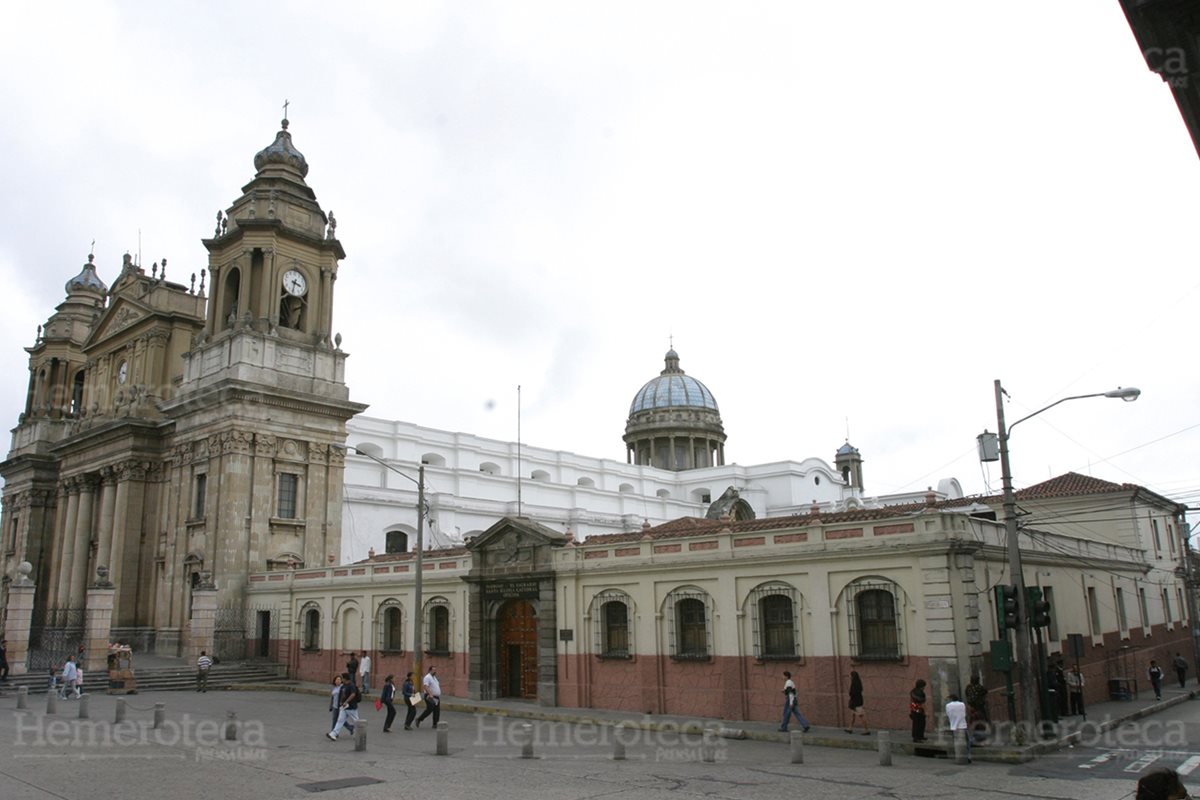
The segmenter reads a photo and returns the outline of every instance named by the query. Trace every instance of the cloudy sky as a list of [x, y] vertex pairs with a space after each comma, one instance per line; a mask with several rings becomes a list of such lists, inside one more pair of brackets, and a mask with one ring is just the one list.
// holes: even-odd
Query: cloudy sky
[[996, 426], [992, 379], [1010, 391], [1009, 421], [1063, 396], [1134, 385], [1145, 393], [1137, 403], [1088, 399], [1053, 410], [1013, 432], [1013, 467], [1020, 486], [1072, 469], [1200, 503], [1200, 379], [1195, 366], [1197, 156], [1166, 86], [1147, 69], [1116, 1], [790, 3], [625, 2], [310, 4], [24, 3], [8, 7], [0, 67], [1, 278], [5, 287], [0, 418], [16, 422], [28, 378], [25, 352], [94, 241], [102, 277], [111, 283], [126, 251], [169, 264], [169, 278], [184, 281], [207, 264], [200, 241], [253, 175], [252, 155], [273, 140], [286, 98], [295, 144], [312, 166], [307, 180], [326, 210], [335, 210], [347, 256], [339, 272], [334, 327], [343, 334], [352, 398], [371, 404], [368, 414], [503, 439], [516, 438], [518, 385], [522, 385], [522, 438], [535, 445], [624, 461], [623, 427], [633, 393], [659, 371], [671, 335], [685, 368], [717, 396], [728, 436], [727, 459], [743, 463], [831, 456], [847, 436], [863, 452], [868, 493], [915, 490], [955, 475], [970, 493], [999, 487], [999, 469], [981, 470], [974, 436]]

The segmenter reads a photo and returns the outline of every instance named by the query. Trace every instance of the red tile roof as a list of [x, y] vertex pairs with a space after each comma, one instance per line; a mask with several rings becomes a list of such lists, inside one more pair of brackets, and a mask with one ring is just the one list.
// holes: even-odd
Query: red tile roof
[[1015, 496], [1019, 499], [1032, 499], [1051, 498], [1138, 491], [1142, 487], [1129, 483], [1119, 484], [1073, 472], [1069, 472], [1017, 491]]

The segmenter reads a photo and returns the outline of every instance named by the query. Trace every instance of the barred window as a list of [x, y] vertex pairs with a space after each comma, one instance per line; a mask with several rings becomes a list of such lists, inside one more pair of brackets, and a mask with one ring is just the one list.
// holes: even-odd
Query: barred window
[[876, 579], [856, 581], [846, 588], [846, 594], [851, 650], [852, 657], [861, 661], [903, 660], [902, 615], [902, 593], [898, 586], [890, 581]]
[[307, 606], [302, 613], [303, 626], [302, 639], [302, 649], [307, 650], [320, 650], [321, 628], [320, 609], [315, 606]]
[[448, 601], [442, 597], [434, 597], [427, 604], [427, 629], [426, 648], [429, 653], [444, 655], [450, 653], [450, 617]]
[[618, 589], [598, 593], [592, 600], [589, 613], [594, 633], [594, 653], [603, 658], [631, 658], [634, 651], [632, 637], [631, 619], [634, 608], [632, 598]]
[[403, 641], [403, 614], [399, 601], [390, 598], [380, 606], [379, 615], [379, 649], [386, 652], [400, 653], [404, 652]]
[[780, 659], [787, 660], [800, 658], [799, 595], [792, 586], [782, 583], [768, 583], [751, 590], [747, 603], [752, 629], [754, 656], [760, 660]]
[[614, 600], [603, 604], [602, 609], [602, 624], [604, 633], [603, 654], [610, 657], [627, 657], [629, 653], [629, 641], [628, 608], [624, 602]]
[[278, 478], [277, 517], [281, 519], [295, 519], [297, 511], [298, 476], [292, 473], [279, 473]]
[[708, 660], [711, 656], [711, 628], [710, 599], [708, 593], [696, 588], [673, 590], [668, 597], [665, 609], [669, 627], [669, 639], [672, 657], [681, 660]]

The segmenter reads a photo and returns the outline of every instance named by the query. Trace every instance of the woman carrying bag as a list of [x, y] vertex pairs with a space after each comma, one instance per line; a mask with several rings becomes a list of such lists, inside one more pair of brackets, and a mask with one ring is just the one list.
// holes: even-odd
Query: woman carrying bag
[[417, 709], [416, 704], [418, 700], [413, 681], [413, 672], [408, 672], [402, 685], [402, 692], [403, 698], [406, 708], [406, 717], [404, 725], [404, 729], [409, 731], [413, 730], [412, 725], [417, 713]]
[[922, 679], [918, 679], [910, 694], [910, 718], [912, 722], [912, 739], [914, 743], [925, 742], [926, 714], [925, 708], [926, 698], [925, 690], [926, 682]]

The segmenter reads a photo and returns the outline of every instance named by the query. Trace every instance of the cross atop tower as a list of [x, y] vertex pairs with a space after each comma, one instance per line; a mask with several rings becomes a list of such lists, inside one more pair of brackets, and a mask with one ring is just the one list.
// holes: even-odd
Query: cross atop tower
[[283, 107], [283, 118], [286, 123], [287, 120], [287, 115], [288, 107], [290, 103], [286, 98]]

